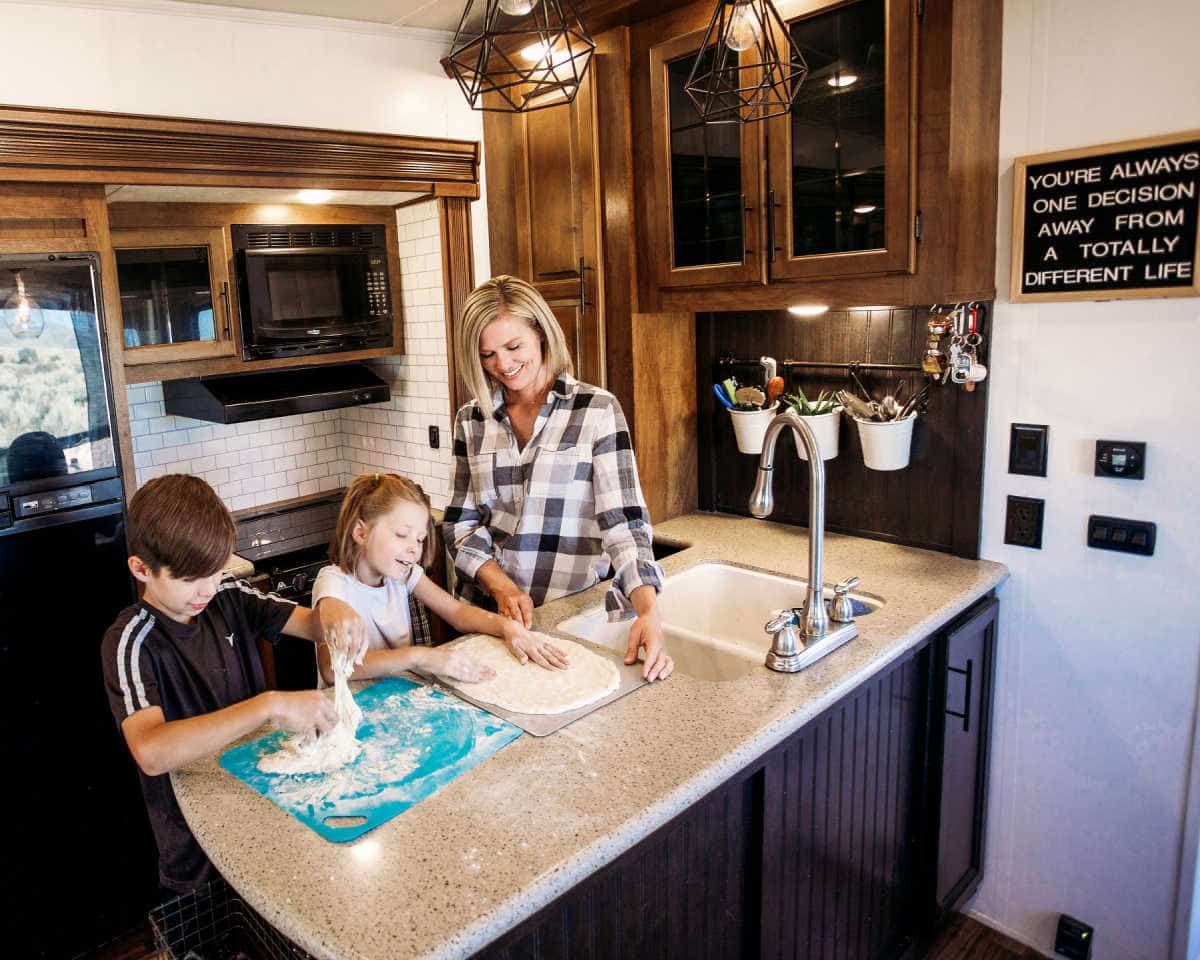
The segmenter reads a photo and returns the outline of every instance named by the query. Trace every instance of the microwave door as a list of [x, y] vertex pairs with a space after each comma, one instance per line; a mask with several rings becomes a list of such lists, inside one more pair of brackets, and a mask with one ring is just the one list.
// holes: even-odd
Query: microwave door
[[354, 334], [370, 321], [367, 300], [367, 259], [361, 251], [328, 252], [246, 251], [246, 269], [254, 342], [259, 343], [278, 341], [306, 341], [343, 337]]

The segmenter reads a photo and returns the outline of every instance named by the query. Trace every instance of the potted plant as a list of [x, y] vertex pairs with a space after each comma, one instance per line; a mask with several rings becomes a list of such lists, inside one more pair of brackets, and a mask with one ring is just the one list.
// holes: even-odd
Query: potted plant
[[[802, 389], [797, 388], [795, 392], [784, 396], [784, 401], [795, 410], [797, 414], [805, 418], [814, 434], [823, 460], [831, 460], [837, 456], [839, 443], [841, 414], [843, 408], [832, 393], [822, 390], [814, 400], [809, 400]], [[807, 459], [803, 445], [797, 440], [796, 445], [797, 453], [801, 459]]]

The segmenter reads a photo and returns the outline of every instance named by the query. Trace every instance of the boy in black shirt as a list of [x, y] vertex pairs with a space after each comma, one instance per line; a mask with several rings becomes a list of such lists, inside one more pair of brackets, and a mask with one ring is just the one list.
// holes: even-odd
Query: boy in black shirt
[[[318, 614], [221, 573], [235, 545], [235, 524], [225, 505], [202, 479], [185, 475], [168, 475], [149, 481], [130, 500], [127, 522], [130, 573], [144, 586], [140, 602], [125, 609], [106, 633], [102, 645], [103, 667], [111, 708], [136, 763], [159, 852], [160, 884], [173, 894], [190, 892], [217, 875], [185, 823], [170, 784], [169, 772], [214, 752], [271, 720], [287, 731], [311, 735], [331, 729], [336, 719], [332, 705], [319, 691], [267, 692], [256, 640], [262, 635], [274, 643], [281, 632], [319, 642], [325, 634]], [[350, 608], [329, 597], [320, 604], [322, 615], [354, 616]]]

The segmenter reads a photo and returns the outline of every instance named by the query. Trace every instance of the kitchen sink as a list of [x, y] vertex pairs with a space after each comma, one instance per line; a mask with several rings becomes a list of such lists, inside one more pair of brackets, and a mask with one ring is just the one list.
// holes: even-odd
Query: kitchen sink
[[[765, 668], [764, 661], [772, 642], [763, 627], [774, 610], [804, 606], [807, 594], [807, 582], [719, 562], [699, 564], [665, 579], [659, 601], [664, 637], [678, 672], [705, 681], [728, 681]], [[625, 651], [631, 621], [609, 623], [602, 604], [561, 622], [557, 629], [566, 634], [614, 650]], [[857, 619], [881, 607], [884, 601], [867, 593], [851, 592]], [[832, 585], [823, 587], [826, 598], [833, 597]]]

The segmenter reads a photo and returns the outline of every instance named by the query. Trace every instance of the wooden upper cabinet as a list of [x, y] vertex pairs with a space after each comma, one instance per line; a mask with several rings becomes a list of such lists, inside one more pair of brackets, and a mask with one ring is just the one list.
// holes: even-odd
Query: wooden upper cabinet
[[601, 234], [597, 177], [599, 135], [593, 80], [601, 65], [596, 57], [573, 102], [520, 114], [484, 113], [492, 274], [513, 274], [534, 284], [563, 326], [579, 378], [594, 384], [604, 385], [604, 328], [599, 277], [602, 271]]
[[111, 231], [111, 237], [116, 261], [121, 313], [123, 363], [127, 366], [234, 356], [237, 352], [232, 297], [228, 272], [229, 257], [222, 227], [153, 228]]
[[913, 85], [915, 14], [911, 0], [855, 0], [831, 5], [827, 0], [794, 0], [777, 5], [794, 43], [806, 61], [809, 71], [789, 114], [767, 120], [768, 155], [769, 271], [770, 279], [803, 279], [912, 271], [915, 267], [914, 230], [914, 121]]
[[[761, 209], [762, 190], [761, 133], [758, 124], [704, 124], [685, 87], [706, 32], [699, 30], [655, 44], [650, 50], [650, 90], [653, 188], [652, 241], [658, 286], [664, 288], [762, 281]], [[715, 55], [711, 49], [704, 55], [711, 59]]]

